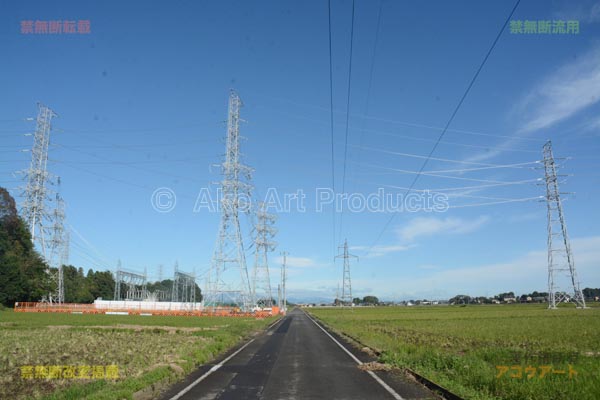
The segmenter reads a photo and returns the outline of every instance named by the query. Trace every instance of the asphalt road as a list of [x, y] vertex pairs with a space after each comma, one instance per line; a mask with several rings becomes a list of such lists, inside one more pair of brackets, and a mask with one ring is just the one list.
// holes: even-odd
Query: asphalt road
[[175, 400], [206, 399], [342, 399], [416, 399], [434, 398], [429, 391], [415, 383], [406, 381], [401, 375], [388, 372], [368, 372], [358, 368], [358, 362], [372, 361], [367, 355], [352, 348], [336, 336], [326, 331], [301, 310], [296, 309], [263, 333], [219, 362], [202, 367], [183, 382], [169, 389], [162, 398]]

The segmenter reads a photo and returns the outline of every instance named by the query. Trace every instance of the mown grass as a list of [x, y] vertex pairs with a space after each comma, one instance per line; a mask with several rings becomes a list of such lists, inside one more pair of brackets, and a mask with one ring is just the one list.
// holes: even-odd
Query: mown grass
[[[491, 306], [473, 306], [391, 307], [344, 309], [310, 309], [312, 314], [337, 331], [344, 333], [381, 352], [381, 361], [402, 368], [409, 368], [465, 398], [482, 400], [499, 399], [525, 400], [596, 399], [600, 398], [600, 308], [581, 310], [570, 308], [547, 310], [544, 305], [495, 305]], [[559, 371], [569, 371], [569, 366], [578, 373], [572, 376], [550, 373], [540, 379], [540, 367], [548, 365]], [[522, 378], [510, 378], [509, 374], [517, 375], [517, 368], [498, 379], [496, 366], [522, 367]], [[527, 379], [526, 367], [537, 367], [536, 376]]]
[[[83, 315], [40, 313], [17, 313], [10, 311], [0, 311], [0, 398], [23, 399], [128, 399], [136, 392], [153, 385], [172, 383], [201, 364], [208, 362], [246, 337], [268, 325], [274, 318], [259, 320], [250, 318], [95, 315]], [[119, 380], [52, 379], [22, 379], [20, 366], [55, 365], [71, 366], [118, 365]]]

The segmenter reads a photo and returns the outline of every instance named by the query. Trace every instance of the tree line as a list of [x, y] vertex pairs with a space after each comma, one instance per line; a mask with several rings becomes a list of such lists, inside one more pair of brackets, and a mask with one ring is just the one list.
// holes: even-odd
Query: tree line
[[[14, 199], [5, 188], [0, 187], [0, 305], [13, 307], [15, 302], [36, 302], [55, 290], [56, 282], [52, 277], [56, 275], [56, 268], [50, 268], [40, 254], [35, 250], [27, 224], [18, 214]], [[89, 269], [86, 274], [83, 268], [65, 264], [63, 268], [65, 303], [92, 303], [96, 298], [113, 299], [115, 286], [114, 275], [109, 271], [96, 271]], [[152, 292], [162, 291], [166, 295], [161, 299], [169, 301], [173, 284], [173, 280], [168, 279], [160, 281], [147, 283], [147, 291]], [[196, 302], [202, 301], [202, 294], [200, 288], [196, 284]]]

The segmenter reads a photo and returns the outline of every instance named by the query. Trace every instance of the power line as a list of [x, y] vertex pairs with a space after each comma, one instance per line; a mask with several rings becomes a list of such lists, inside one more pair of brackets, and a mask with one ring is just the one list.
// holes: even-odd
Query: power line
[[[211, 140], [201, 139], [199, 140], [194, 140], [182, 142], [173, 141], [166, 143], [135, 144], [119, 144], [109, 143], [103, 140], [104, 145], [70, 145], [71, 148], [96, 148], [100, 149], [104, 148], [109, 149], [118, 149], [131, 150], [133, 151], [138, 148], [161, 148], [169, 146], [177, 146], [194, 144], [199, 143], [205, 143]], [[53, 142], [56, 145], [60, 145], [60, 143]]]
[[192, 128], [197, 127], [216, 124], [216, 121], [203, 121], [205, 122], [188, 123], [188, 124], [173, 126], [166, 128], [161, 127], [159, 128], [153, 127], [155, 128], [112, 128], [96, 130], [86, 130], [67, 128], [60, 129], [61, 132], [68, 133], [74, 133], [78, 135], [85, 133], [98, 134], [105, 133], [120, 132], [124, 133], [129, 132], [162, 132], [171, 130]]
[[[477, 182], [499, 184], [509, 184], [512, 182], [499, 181], [487, 179], [483, 179], [469, 178], [459, 176], [443, 175], [433, 173], [429, 173], [424, 171], [416, 171], [399, 169], [395, 168], [378, 166], [374, 165], [367, 164], [368, 166], [394, 171], [405, 174], [410, 174], [421, 175], [440, 178], [460, 180]], [[415, 186], [412, 184], [406, 194]]]
[[[384, 0], [380, 0], [378, 10], [376, 27], [375, 32], [375, 37], [371, 59], [369, 73], [369, 77], [366, 95], [365, 111], [364, 116], [369, 114], [371, 94], [373, 79], [375, 62], [380, 33], [380, 29], [382, 17], [383, 1]], [[365, 120], [363, 117], [362, 121], [359, 141], [359, 145], [363, 145], [364, 138], [365, 132]], [[359, 168], [362, 160], [362, 153], [359, 149], [357, 157], [358, 159], [357, 164], [357, 168]], [[356, 184], [356, 168], [354, 171], [354, 184]]]
[[533, 141], [538, 143], [544, 141], [544, 139], [524, 137], [523, 136], [507, 135], [493, 134], [468, 130], [458, 129], [454, 129], [435, 126], [430, 125], [411, 122], [395, 120], [383, 118], [368, 116], [358, 116], [361, 118], [370, 119], [378, 121], [408, 126], [412, 127], [429, 129], [434, 130], [451, 132], [465, 134], [470, 135], [490, 137], [510, 139], [520, 140], [527, 141]]
[[[150, 163], [149, 161], [143, 162], [129, 162], [113, 161], [95, 154], [79, 150], [74, 150], [69, 146], [59, 145], [59, 146], [68, 150], [75, 151], [79, 153], [85, 154], [98, 159], [103, 160], [103, 162], [77, 162], [50, 160], [55, 163], [63, 164], [70, 166], [83, 164], [98, 165], [118, 165], [123, 166], [153, 174], [153, 175], [157, 174], [177, 179], [184, 180], [196, 183], [201, 183], [194, 179], [173, 174], [162, 171], [160, 171], [144, 168], [134, 165], [135, 164], [145, 164]], [[188, 160], [171, 160], [168, 162], [179, 162], [186, 161]], [[151, 163], [158, 163], [158, 160], [155, 160]]]
[[[329, 43], [329, 66], [330, 100], [330, 119], [331, 141], [331, 168], [332, 190], [335, 194], [335, 169], [334, 146], [335, 139], [334, 138], [334, 119], [333, 96], [333, 71], [332, 48], [332, 35], [331, 12], [331, 0], [328, 0], [328, 21]], [[335, 241], [336, 219], [336, 213], [334, 208], [332, 211], [333, 233], [333, 247], [335, 253], [336, 239]]]
[[[442, 158], [437, 158], [429, 156], [420, 155], [409, 153], [399, 152], [388, 150], [376, 148], [365, 146], [361, 146], [360, 148], [371, 151], [394, 155], [412, 158], [425, 159], [426, 161], [431, 160], [445, 162], [449, 162], [462, 164], [483, 166], [492, 167], [497, 167], [502, 166], [499, 164], [485, 163], [468, 161], [462, 160], [458, 160]], [[349, 146], [359, 148], [359, 146], [350, 144]]]
[[543, 196], [538, 196], [534, 197], [525, 198], [517, 199], [512, 199], [501, 201], [490, 202], [484, 203], [472, 204], [453, 206], [449, 206], [449, 208], [462, 208], [471, 207], [482, 206], [495, 205], [509, 203], [520, 202], [524, 202], [543, 199]]
[[[545, 139], [527, 137], [515, 135], [505, 135], [482, 132], [472, 130], [448, 128], [447, 132], [461, 133], [462, 134], [489, 137], [529, 141], [540, 143], [545, 141]], [[403, 121], [360, 114], [351, 114], [353, 118], [362, 119], [368, 119], [383, 122], [433, 130], [440, 131], [444, 130], [444, 127], [437, 126], [413, 122], [407, 121]], [[329, 112], [329, 109], [311, 104], [302, 103], [287, 99], [270, 97], [271, 99], [317, 110]], [[294, 117], [301, 118], [315, 122], [324, 123], [321, 120], [307, 117], [297, 114], [289, 113], [284, 111], [266, 107], [259, 104], [258, 106], [269, 110], [275, 112], [285, 113]], [[339, 110], [334, 112], [342, 114], [344, 111]]]
[[[461, 193], [448, 193], [450, 194], [444, 192], [425, 189], [423, 190], [417, 189], [413, 189], [413, 191], [426, 193], [437, 194], [442, 194], [448, 197], [464, 197], [480, 199], [488, 200], [503, 201], [520, 201], [521, 199], [502, 198], [489, 196], [485, 196], [473, 195]], [[399, 186], [386, 184], [374, 184], [380, 186], [387, 187], [395, 189], [406, 190], [406, 187]]]
[[[538, 160], [533, 162], [529, 162], [509, 164], [504, 165], [488, 166], [473, 168], [452, 169], [442, 170], [434, 170], [422, 171], [425, 173], [461, 173], [477, 171], [493, 169], [503, 169], [508, 168], [521, 169], [525, 169], [534, 170], [536, 167], [526, 167], [526, 165], [539, 165]], [[377, 168], [389, 168], [387, 167], [383, 167], [377, 166]], [[373, 164], [371, 167], [375, 167]]]
[[[427, 165], [429, 160], [432, 156], [449, 127], [454, 119], [467, 96], [488, 59], [496, 45], [502, 33], [512, 17], [518, 6], [521, 0], [517, 0], [515, 4], [495, 38], [492, 44], [466, 89], [437, 140], [430, 152], [428, 157], [423, 162], [419, 171], [422, 172]], [[384, 226], [369, 249], [370, 250], [381, 238], [383, 234], [391, 223], [395, 218], [397, 214], [393, 213]], [[421, 174], [419, 172], [413, 180], [407, 191], [407, 195], [409, 193], [417, 182]]]
[[79, 239], [98, 255], [97, 259], [107, 264], [107, 265], [111, 265], [112, 263], [111, 262], [107, 262], [107, 260], [103, 254], [96, 249], [96, 247], [91, 244], [71, 223], [68, 223], [69, 227], [72, 232], [74, 232]]
[[[474, 148], [479, 148], [487, 150], [498, 150], [512, 152], [537, 153], [537, 151], [528, 149], [520, 149], [512, 147], [499, 146], [481, 145], [472, 144], [456, 142], [448, 141], [445, 140], [440, 142], [443, 144], [448, 145], [460, 146]], [[437, 141], [434, 139], [430, 139], [411, 136], [375, 130], [365, 129], [364, 131], [378, 135], [381, 135], [406, 139], [416, 141], [430, 142], [434, 143]], [[360, 144], [362, 145], [362, 141]]]
[[[464, 190], [468, 190], [472, 189], [475, 190], [479, 190], [491, 187], [507, 186], [524, 184], [535, 183], [539, 182], [541, 180], [538, 178], [534, 179], [531, 179], [518, 181], [490, 184], [471, 186], [458, 187], [448, 188], [443, 188], [431, 189], [431, 191], [443, 192], [444, 191]], [[412, 189], [415, 191], [423, 191], [423, 189], [419, 190], [420, 189]]]
[[510, 164], [493, 166], [480, 167], [476, 168], [456, 169], [445, 170], [427, 171], [425, 172], [432, 173], [452, 173], [450, 172], [460, 173], [476, 171], [492, 169], [512, 168], [523, 169], [529, 169], [533, 170], [536, 167], [526, 167], [526, 165], [535, 165], [539, 164], [539, 161], [535, 161], [531, 162], [527, 162]]
[[[351, 28], [350, 37], [350, 48], [348, 74], [348, 81], [346, 109], [345, 133], [344, 154], [343, 164], [342, 187], [342, 194], [346, 193], [345, 192], [346, 168], [347, 164], [348, 136], [349, 132], [350, 101], [351, 99], [351, 89], [352, 67], [353, 45], [354, 28], [355, 12], [355, 2], [356, 1], [352, 0]], [[340, 216], [340, 229], [339, 233], [340, 237], [342, 236], [343, 220], [344, 213], [342, 209]]]

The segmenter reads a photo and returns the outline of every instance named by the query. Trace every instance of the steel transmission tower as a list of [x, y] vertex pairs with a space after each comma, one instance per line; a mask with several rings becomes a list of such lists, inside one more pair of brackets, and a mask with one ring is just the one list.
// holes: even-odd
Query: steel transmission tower
[[256, 232], [255, 242], [255, 259], [252, 284], [253, 300], [253, 304], [258, 306], [260, 300], [263, 307], [272, 307], [272, 294], [271, 285], [268, 262], [268, 253], [274, 250], [276, 243], [271, 241], [277, 230], [273, 227], [276, 217], [266, 211], [264, 203], [260, 203], [256, 212], [256, 218], [257, 220], [255, 228]]
[[245, 254], [240, 225], [239, 216], [240, 211], [249, 212], [249, 203], [251, 187], [250, 182], [252, 169], [241, 163], [239, 124], [242, 101], [236, 92], [231, 90], [229, 98], [226, 144], [226, 151], [223, 163], [220, 166], [223, 178], [221, 182], [221, 220], [211, 267], [207, 276], [207, 294], [204, 305], [213, 308], [223, 303], [234, 304], [246, 311], [250, 310], [252, 303], [252, 290], [248, 273]]
[[[55, 197], [55, 207], [51, 217], [52, 219], [50, 246], [48, 261], [50, 266], [56, 268], [55, 282], [56, 280], [56, 290], [55, 294], [50, 296], [50, 302], [64, 303], [64, 281], [63, 266], [67, 265], [69, 256], [70, 235], [65, 228], [65, 204], [58, 190]], [[60, 185], [60, 177], [57, 184]]]
[[29, 227], [33, 243], [39, 242], [42, 251], [42, 255], [46, 258], [45, 228], [44, 223], [48, 216], [45, 206], [48, 195], [46, 186], [49, 180], [49, 175], [47, 171], [48, 151], [51, 127], [51, 121], [53, 117], [57, 116], [51, 109], [38, 102], [38, 114], [36, 122], [36, 129], [34, 135], [34, 143], [31, 152], [31, 161], [30, 166], [25, 175], [26, 185], [24, 193], [24, 201], [22, 207], [22, 214]]
[[[561, 201], [558, 180], [557, 167], [552, 150], [552, 145], [549, 140], [543, 147], [547, 210], [547, 222], [548, 236], [547, 240], [548, 250], [548, 277], [549, 309], [555, 309], [557, 303], [571, 299], [576, 302], [577, 307], [586, 308], [585, 299], [580, 288], [570, 244]], [[560, 277], [568, 279], [568, 283], [561, 285]]]
[[352, 289], [350, 271], [350, 265], [349, 258], [355, 258], [358, 260], [357, 256], [349, 254], [347, 240], [345, 240], [343, 246], [339, 246], [338, 249], [343, 249], [343, 253], [336, 256], [335, 258], [343, 258], [344, 262], [343, 271], [343, 279], [342, 290], [341, 303], [343, 304], [347, 303], [351, 305], [352, 303]]

